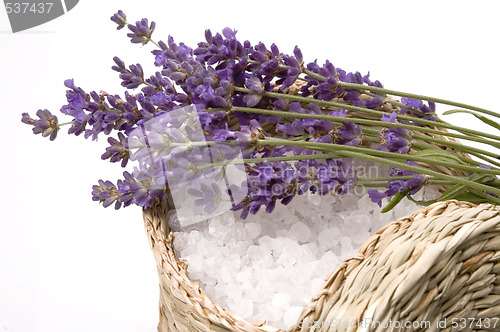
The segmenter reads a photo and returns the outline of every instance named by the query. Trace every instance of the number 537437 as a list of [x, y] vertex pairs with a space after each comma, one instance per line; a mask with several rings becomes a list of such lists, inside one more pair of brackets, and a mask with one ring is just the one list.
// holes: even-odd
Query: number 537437
[[12, 2], [8, 2], [4, 4], [8, 15], [12, 13], [17, 14], [21, 13], [25, 14], [37, 14], [50, 13], [53, 3], [42, 2], [34, 3]]

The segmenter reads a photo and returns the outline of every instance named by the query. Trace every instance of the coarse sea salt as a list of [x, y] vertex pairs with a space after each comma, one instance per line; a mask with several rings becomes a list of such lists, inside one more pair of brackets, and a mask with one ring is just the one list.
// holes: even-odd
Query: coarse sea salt
[[[355, 253], [356, 249], [381, 227], [394, 220], [410, 214], [421, 207], [406, 199], [402, 200], [392, 212], [382, 214], [378, 205], [372, 203], [365, 188], [346, 195], [304, 195], [295, 197], [288, 206], [277, 204], [272, 214], [266, 214], [262, 209], [255, 215], [251, 215], [245, 220], [239, 220], [239, 212], [228, 211], [209, 220], [182, 228], [174, 227], [174, 246], [178, 258], [186, 260], [188, 267], [188, 274], [191, 279], [199, 282], [201, 287], [211, 300], [234, 312], [249, 322], [265, 320], [268, 324], [285, 330], [297, 321], [303, 308], [321, 288], [327, 275], [332, 272], [339, 263]], [[428, 186], [416, 195], [415, 199], [432, 199], [438, 197], [438, 189]], [[355, 166], [368, 168], [373, 167], [387, 175], [388, 167], [364, 162]], [[176, 225], [176, 214], [170, 213], [169, 224]]]

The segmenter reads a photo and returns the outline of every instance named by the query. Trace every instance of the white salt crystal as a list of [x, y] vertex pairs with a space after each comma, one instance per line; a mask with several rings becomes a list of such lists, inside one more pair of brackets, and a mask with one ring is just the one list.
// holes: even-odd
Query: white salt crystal
[[[322, 287], [325, 283], [325, 278], [316, 278], [311, 281], [310, 294], [316, 295], [314, 294], [316, 294], [320, 291]], [[333, 270], [334, 269], [330, 270], [333, 271]]]
[[276, 236], [278, 238], [282, 237], [284, 238], [288, 235], [289, 231], [288, 229], [279, 229], [278, 231], [277, 229]]
[[196, 249], [199, 254], [203, 256], [207, 256], [210, 250], [209, 240], [205, 238], [201, 237], [196, 244]]
[[236, 268], [240, 266], [242, 260], [240, 255], [234, 253], [230, 253], [227, 258], [226, 261], [232, 268]]
[[373, 203], [368, 195], [363, 195], [358, 199], [357, 204], [358, 209], [364, 211], [372, 211], [379, 207], [374, 203]]
[[249, 240], [244, 240], [242, 241], [236, 242], [234, 247], [232, 247], [232, 251], [236, 254], [240, 255], [241, 258], [245, 257], [247, 250], [248, 247], [252, 244], [253, 244], [253, 241]]
[[272, 298], [272, 297], [274, 293], [274, 287], [273, 283], [269, 280], [264, 279], [260, 279], [257, 284], [255, 292], [256, 297], [260, 299], [261, 299], [262, 303], [264, 303]]
[[246, 317], [250, 317], [253, 315], [254, 311], [254, 301], [245, 298], [238, 301], [234, 301], [237, 303], [233, 303], [231, 307], [233, 311], [239, 315], [243, 315]]
[[228, 257], [231, 252], [232, 252], [230, 248], [226, 246], [225, 246], [221, 248], [220, 247], [220, 252], [221, 256], [226, 257]]
[[247, 281], [251, 280], [252, 276], [252, 271], [250, 268], [246, 267], [245, 267], [237, 273], [236, 280], [240, 282]]
[[231, 279], [231, 272], [227, 266], [226, 265], [222, 265], [221, 267], [220, 265], [220, 280], [224, 283], [228, 283]]
[[235, 223], [234, 238], [236, 242], [238, 242], [246, 239], [247, 238], [246, 234], [245, 225], [241, 222], [237, 222]]
[[346, 236], [342, 236], [340, 240], [341, 247], [341, 251], [340, 255], [342, 259], [345, 259], [354, 254], [354, 249], [352, 245], [352, 241], [350, 237]]
[[270, 247], [272, 244], [274, 240], [273, 238], [267, 235], [265, 235], [258, 239], [258, 244], [264, 247]]
[[274, 326], [280, 325], [283, 323], [281, 323], [283, 316], [284, 311], [271, 306], [267, 306], [263, 307], [260, 307], [261, 313], [263, 313], [267, 319], [269, 323], [269, 325]]
[[188, 246], [188, 240], [189, 236], [188, 234], [183, 232], [178, 232], [180, 233], [176, 233], [175, 238], [175, 249], [180, 252]]
[[334, 247], [339, 241], [340, 233], [341, 235], [340, 231], [337, 227], [333, 227], [331, 228], [329, 227], [320, 232], [318, 236], [318, 242], [321, 247], [324, 251], [326, 251]]
[[285, 326], [289, 327], [296, 323], [299, 318], [301, 313], [303, 309], [303, 307], [299, 306], [292, 306], [286, 310], [284, 315], [283, 320]]
[[358, 210], [359, 211], [354, 211], [348, 216], [344, 218], [344, 223], [351, 223], [355, 225], [359, 229], [369, 229], [371, 222], [370, 214], [366, 211], [362, 211]]
[[[366, 191], [345, 195], [299, 195], [287, 206], [278, 204], [273, 214], [267, 214], [262, 210], [242, 221], [231, 210], [207, 221], [174, 230], [174, 246], [178, 257], [187, 260], [188, 274], [193, 281], [199, 281], [202, 288], [211, 299], [249, 321], [266, 320], [268, 324], [285, 330], [296, 322], [303, 308], [322, 287], [326, 278], [341, 261], [351, 256], [364, 241], [381, 227], [397, 218], [407, 215], [420, 207], [405, 199], [391, 212], [382, 214], [379, 207], [371, 201]], [[390, 167], [383, 166], [370, 169], [374, 165], [361, 160], [358, 165], [372, 171], [376, 170], [381, 175], [389, 171]], [[434, 188], [425, 188], [422, 198], [433, 199], [440, 193]], [[175, 212], [169, 212], [168, 219], [173, 225], [177, 222]], [[378, 175], [369, 173], [374, 177]]]
[[283, 310], [287, 310], [290, 305], [290, 294], [282, 293], [276, 293], [272, 298], [272, 305], [276, 308]]
[[305, 260], [316, 260], [317, 258], [318, 251], [318, 247], [315, 242], [313, 243], [306, 243], [301, 246], [303, 248], [304, 248], [302, 257], [303, 256]]
[[244, 227], [246, 232], [246, 236], [251, 239], [254, 239], [260, 235], [262, 230], [262, 226], [258, 223], [254, 223], [253, 222], [249, 223], [245, 223]]
[[171, 230], [175, 232], [180, 232], [182, 229], [181, 225], [178, 218], [177, 213], [175, 209], [174, 209], [167, 211], [167, 216], [168, 224]]
[[201, 239], [201, 235], [199, 231], [195, 230], [193, 231], [191, 231], [188, 236], [188, 246], [191, 247], [195, 247], [200, 239]]
[[371, 233], [367, 231], [364, 231], [354, 234], [351, 236], [354, 246], [358, 247], [362, 245], [366, 240], [368, 240], [371, 235]]
[[260, 300], [253, 296], [253, 290], [255, 289], [255, 285], [253, 284], [251, 280], [245, 280], [241, 283], [241, 287], [242, 291], [245, 295], [247, 297], [253, 301], [255, 302]]
[[308, 241], [310, 236], [311, 236], [311, 232], [309, 228], [306, 224], [302, 222], [299, 222], [292, 225], [289, 232], [289, 237], [297, 239], [299, 242], [303, 243]]
[[224, 286], [224, 290], [225, 294], [229, 297], [231, 301], [236, 302], [236, 303], [242, 301], [242, 290], [240, 286], [236, 284], [232, 283], [228, 283], [228, 284]]
[[287, 252], [283, 252], [279, 257], [277, 261], [277, 263], [281, 265], [286, 268], [290, 267], [296, 263], [296, 257], [295, 257], [291, 254]]
[[308, 196], [308, 203], [312, 203], [315, 206], [319, 206], [321, 203], [321, 196], [317, 194], [311, 194], [309, 191], [307, 198]]
[[232, 214], [223, 214], [215, 217], [210, 221], [209, 226], [209, 233], [212, 237], [216, 238], [225, 242], [229, 242], [230, 240], [234, 240], [235, 232], [235, 220]]
[[203, 257], [199, 255], [195, 254], [184, 258], [188, 261], [188, 271], [191, 272], [201, 272], [203, 269]]
[[296, 223], [300, 221], [298, 217], [294, 214], [287, 218], [284, 218], [284, 223], [289, 226], [290, 225]]
[[296, 285], [301, 285], [307, 282], [311, 276], [313, 272], [311, 268], [311, 264], [305, 262], [304, 266], [299, 266], [298, 270], [297, 270], [292, 279], [292, 283]]
[[350, 211], [357, 207], [357, 203], [359, 198], [354, 195], [348, 194], [341, 196], [341, 200], [339, 200], [342, 205], [343, 209], [343, 211]]

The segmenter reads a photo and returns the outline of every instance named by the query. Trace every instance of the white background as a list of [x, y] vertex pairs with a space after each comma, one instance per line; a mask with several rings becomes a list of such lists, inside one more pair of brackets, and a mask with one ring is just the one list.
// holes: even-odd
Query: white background
[[[139, 62], [152, 73], [152, 46], [139, 47], [128, 42], [125, 29], [118, 32], [109, 17], [120, 8], [134, 21], [144, 17], [157, 21], [155, 39], [166, 39], [169, 34], [193, 47], [204, 38], [204, 30], [220, 31], [226, 26], [237, 29], [240, 40], [261, 41], [269, 45], [274, 41], [283, 52], [291, 53], [295, 44], [300, 46], [306, 61], [330, 59], [335, 65], [349, 71], [371, 72], [372, 79], [378, 79], [388, 88], [425, 94], [472, 104], [498, 111], [498, 79], [500, 75], [498, 40], [500, 25], [495, 1], [282, 1], [123, 1], [82, 0], [73, 10], [55, 21], [12, 35], [5, 10], [0, 7], [0, 105], [1, 123], [0, 260], [0, 332], [66, 331], [156, 331], [158, 290], [155, 263], [144, 234], [141, 211], [133, 207], [118, 211], [106, 209], [91, 201], [91, 186], [101, 178], [115, 181], [122, 175], [119, 165], [99, 160], [105, 148], [105, 139], [95, 142], [61, 132], [55, 142], [31, 134], [31, 128], [20, 123], [21, 112], [33, 114], [40, 108], [47, 108], [56, 114], [65, 101], [64, 79], [72, 78], [87, 91], [123, 92], [116, 73], [111, 70], [113, 56], [118, 55], [128, 64]], [[468, 127], [470, 117], [448, 117], [449, 121]], [[68, 121], [60, 113], [60, 122]]]

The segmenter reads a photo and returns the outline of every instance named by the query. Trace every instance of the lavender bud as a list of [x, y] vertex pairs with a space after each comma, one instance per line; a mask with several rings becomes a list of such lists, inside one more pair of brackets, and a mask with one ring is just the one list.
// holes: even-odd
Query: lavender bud
[[110, 19], [114, 22], [118, 24], [117, 30], [119, 30], [123, 28], [127, 23], [126, 19], [126, 15], [120, 10], [118, 10], [118, 12], [113, 15]]

